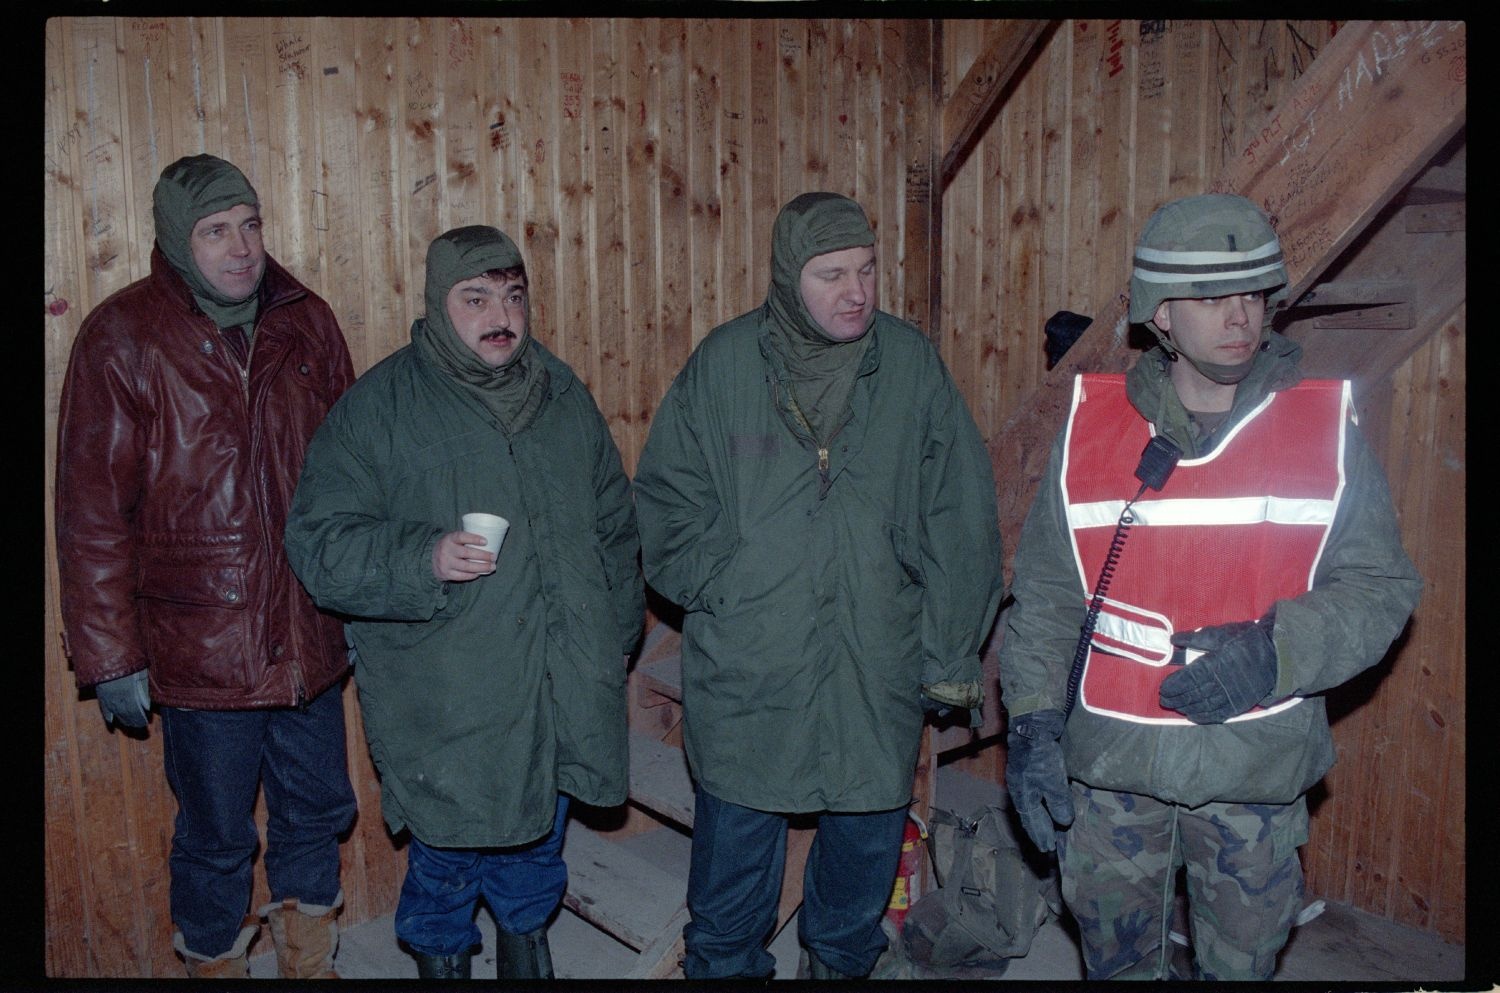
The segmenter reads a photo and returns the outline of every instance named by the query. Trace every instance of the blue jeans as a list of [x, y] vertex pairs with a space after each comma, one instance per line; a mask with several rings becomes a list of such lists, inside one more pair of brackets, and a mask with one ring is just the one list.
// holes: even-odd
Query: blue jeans
[[[748, 808], [718, 799], [699, 787], [696, 796], [687, 899], [691, 920], [684, 930], [686, 978], [768, 977], [774, 973], [775, 960], [765, 949], [775, 925], [785, 858], [787, 816]], [[904, 807], [889, 812], [820, 814], [804, 874], [803, 902], [799, 916], [799, 940], [824, 964], [848, 976], [865, 977], [887, 944], [879, 923], [890, 901], [907, 814]]]
[[479, 899], [482, 895], [502, 931], [523, 935], [542, 928], [561, 901], [567, 886], [567, 871], [561, 855], [569, 799], [559, 793], [551, 832], [538, 842], [512, 848], [459, 849], [430, 847], [413, 836], [408, 846], [408, 865], [396, 911], [395, 928], [397, 937], [419, 954], [445, 956], [464, 951], [481, 942], [481, 934], [474, 921]]
[[238, 934], [250, 900], [253, 860], [260, 841], [253, 814], [258, 785], [264, 785], [267, 813], [266, 873], [273, 901], [293, 897], [304, 903], [331, 905], [339, 893], [339, 835], [350, 825], [357, 805], [347, 772], [344, 716], [340, 686], [325, 690], [303, 710], [291, 708], [223, 712], [161, 707], [165, 776], [179, 804], [169, 861], [171, 916], [188, 949], [210, 958], [229, 950]]

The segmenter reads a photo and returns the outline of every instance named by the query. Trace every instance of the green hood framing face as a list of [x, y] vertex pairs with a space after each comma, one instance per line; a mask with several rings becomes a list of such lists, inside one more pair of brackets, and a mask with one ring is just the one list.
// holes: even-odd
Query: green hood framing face
[[[509, 237], [493, 226], [473, 225], [450, 230], [435, 239], [428, 248], [424, 295], [426, 322], [434, 332], [432, 344], [454, 371], [471, 370], [480, 381], [492, 379], [497, 371], [483, 362], [461, 339], [447, 313], [447, 295], [454, 285], [463, 280], [494, 270], [521, 268], [525, 264], [519, 249]], [[517, 361], [526, 350], [530, 335], [525, 339], [502, 369]]]
[[851, 340], [838, 340], [827, 333], [812, 315], [801, 293], [801, 275], [809, 260], [833, 252], [874, 245], [875, 236], [861, 207], [853, 200], [834, 193], [816, 192], [799, 195], [785, 206], [776, 219], [772, 234], [772, 280], [764, 310], [769, 326], [766, 340], [780, 367], [779, 374], [819, 443], [826, 442], [838, 429], [848, 411], [848, 400], [868, 345], [875, 314], [873, 306], [862, 334]]
[[532, 344], [529, 298], [526, 313], [527, 333], [504, 364], [492, 368], [462, 340], [447, 311], [448, 292], [459, 282], [492, 270], [525, 269], [521, 252], [510, 238], [494, 227], [477, 225], [452, 229], [432, 241], [427, 252], [424, 298], [427, 313], [412, 326], [412, 340], [419, 352], [489, 410], [509, 435], [523, 430], [533, 422], [544, 402], [549, 379], [545, 364]]
[[844, 344], [828, 336], [813, 318], [801, 296], [800, 283], [802, 272], [808, 261], [817, 256], [845, 249], [875, 245], [875, 236], [861, 206], [851, 199], [834, 193], [814, 192], [800, 195], [785, 205], [774, 223], [772, 235], [772, 279], [767, 304], [779, 325], [808, 340], [823, 344]]
[[242, 172], [233, 164], [211, 155], [203, 154], [179, 159], [164, 169], [153, 191], [153, 212], [156, 241], [166, 259], [183, 278], [204, 309], [223, 327], [253, 321], [257, 307], [257, 295], [254, 291], [244, 300], [227, 299], [209, 283], [195, 262], [190, 237], [197, 222], [203, 218], [245, 204], [259, 208], [259, 196]]

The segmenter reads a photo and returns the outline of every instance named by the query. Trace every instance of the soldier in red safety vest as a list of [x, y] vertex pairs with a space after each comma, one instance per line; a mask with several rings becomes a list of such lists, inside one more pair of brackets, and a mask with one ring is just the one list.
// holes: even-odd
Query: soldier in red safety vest
[[1422, 582], [1403, 549], [1383, 471], [1355, 426], [1348, 382], [1302, 380], [1299, 345], [1271, 330], [1271, 315], [1286, 299], [1288, 279], [1276, 233], [1260, 210], [1242, 196], [1211, 194], [1170, 202], [1149, 218], [1135, 251], [1129, 317], [1155, 334], [1158, 343], [1127, 374], [1078, 376], [1068, 418], [1021, 534], [999, 667], [1009, 718], [1006, 784], [1028, 835], [1044, 852], [1057, 848], [1065, 900], [1078, 922], [1089, 979], [1175, 978], [1169, 940], [1177, 868], [1186, 866], [1193, 979], [1268, 980], [1303, 900], [1303, 879], [1296, 849], [1308, 838], [1305, 794], [1329, 769], [1335, 756], [1321, 694], [1380, 660], [1416, 605]]

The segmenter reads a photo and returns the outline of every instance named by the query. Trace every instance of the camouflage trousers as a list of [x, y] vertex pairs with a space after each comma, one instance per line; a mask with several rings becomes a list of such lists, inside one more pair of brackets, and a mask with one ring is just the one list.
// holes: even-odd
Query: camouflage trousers
[[1080, 927], [1088, 979], [1151, 979], [1190, 978], [1168, 974], [1172, 952], [1169, 940], [1178, 868], [1186, 866], [1189, 926], [1195, 979], [1269, 980], [1303, 899], [1303, 876], [1296, 849], [1307, 840], [1308, 815], [1304, 797], [1286, 805], [1210, 803], [1191, 809], [1142, 795], [1093, 789], [1075, 781], [1072, 786], [1075, 821], [1059, 835], [1058, 851], [1064, 899]]

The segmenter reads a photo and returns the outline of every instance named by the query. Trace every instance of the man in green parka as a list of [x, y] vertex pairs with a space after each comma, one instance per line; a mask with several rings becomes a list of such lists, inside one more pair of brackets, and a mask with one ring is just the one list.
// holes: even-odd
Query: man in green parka
[[[372, 368], [338, 402], [312, 442], [287, 527], [286, 544], [292, 566], [319, 606], [347, 615], [356, 652], [355, 675], [369, 746], [381, 776], [383, 814], [390, 831], [411, 830], [408, 868], [396, 914], [396, 934], [413, 951], [423, 978], [469, 978], [472, 948], [481, 938], [472, 918], [481, 894], [497, 919], [499, 978], [548, 978], [553, 975], [544, 927], [567, 887], [561, 848], [568, 796], [593, 805], [617, 805], [626, 798], [625, 662], [640, 634], [644, 608], [634, 508], [617, 449], [587, 388], [530, 334], [526, 271], [517, 246], [495, 228], [470, 225], [434, 239], [426, 259], [425, 317], [413, 323], [412, 343]], [[457, 527], [467, 512], [493, 513], [511, 521], [498, 555], [482, 550], [483, 536]]]
[[886, 944], [879, 922], [891, 893], [918, 752], [925, 694], [933, 703], [977, 708], [981, 698], [979, 653], [1000, 595], [1000, 550], [992, 469], [974, 422], [934, 347], [916, 328], [876, 309], [874, 234], [859, 204], [841, 195], [809, 192], [788, 203], [773, 226], [771, 289], [763, 306], [713, 330], [691, 356], [656, 412], [635, 482], [645, 568], [653, 587], [685, 609], [682, 655], [686, 750], [696, 785], [685, 968], [688, 979], [769, 976], [775, 963], [764, 948], [775, 922], [789, 813], [817, 814], [817, 832], [808, 860], [798, 929], [814, 978], [864, 976]]
[[[1126, 375], [1084, 375], [1021, 534], [1015, 559], [1014, 604], [1006, 615], [999, 672], [1009, 719], [1006, 781], [1025, 829], [1040, 850], [1058, 850], [1064, 898], [1078, 923], [1089, 980], [1176, 978], [1169, 937], [1178, 868], [1186, 868], [1194, 979], [1269, 980], [1301, 904], [1304, 883], [1296, 849], [1308, 839], [1307, 793], [1335, 759], [1322, 693], [1379, 661], [1413, 611], [1422, 583], [1404, 551], [1383, 471], [1353, 422], [1350, 384], [1300, 376], [1300, 346], [1271, 329], [1271, 316], [1286, 297], [1288, 278], [1276, 232], [1257, 206], [1240, 195], [1210, 194], [1170, 202], [1149, 218], [1134, 253], [1129, 316], [1158, 337]], [[1156, 461], [1164, 441], [1176, 447], [1181, 461]]]

